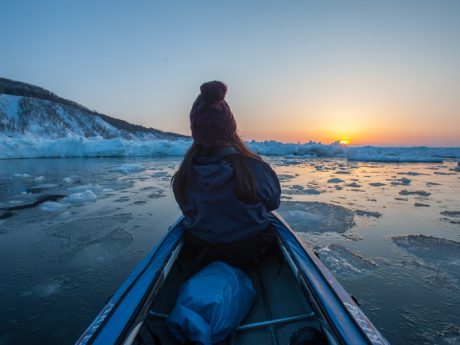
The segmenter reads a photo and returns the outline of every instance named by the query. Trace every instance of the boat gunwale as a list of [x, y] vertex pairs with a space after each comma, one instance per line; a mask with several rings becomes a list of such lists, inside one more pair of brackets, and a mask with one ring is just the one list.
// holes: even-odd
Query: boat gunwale
[[[332, 309], [339, 309], [354, 325], [354, 329], [358, 330], [365, 344], [380, 345], [389, 345], [388, 341], [386, 340], [362, 311], [344, 288], [337, 280], [316, 255], [312, 249], [300, 238], [284, 219], [284, 218], [275, 211], [270, 212], [274, 219], [282, 225], [293, 238], [301, 248], [311, 262], [313, 267], [319, 275], [320, 280], [316, 280], [317, 286], [319, 282], [321, 286], [315, 287], [311, 278], [307, 273], [312, 273], [311, 267], [309, 272], [304, 269], [293, 251], [287, 240], [275, 229], [286, 250], [288, 251], [297, 268], [302, 275], [311, 295], [315, 298], [317, 307], [322, 311], [323, 315], [329, 322], [341, 342], [345, 344], [356, 344], [356, 339], [347, 340], [347, 335], [346, 329], [340, 330], [344, 327], [336, 327], [341, 324], [333, 321], [331, 316], [333, 316], [327, 306]], [[331, 304], [330, 296], [334, 296], [336, 301], [335, 306]], [[323, 290], [325, 287], [329, 290], [327, 295]], [[366, 332], [365, 327], [370, 331]]]
[[[134, 269], [128, 277], [104, 305], [102, 309], [76, 342], [75, 345], [89, 345], [99, 341], [98, 337], [104, 328], [114, 315], [120, 305], [124, 301], [126, 296], [130, 293], [135, 285], [141, 278], [157, 257], [158, 252], [176, 228], [181, 225], [184, 216], [180, 216], [173, 225], [170, 226], [167, 232], [163, 235], [159, 241], [144, 259], [140, 263], [136, 265]], [[182, 235], [182, 233], [169, 254], [165, 257], [162, 264], [158, 269], [151, 282], [145, 290], [141, 298], [134, 311], [130, 314], [129, 319], [123, 328], [115, 339], [113, 339], [113, 344], [120, 344], [122, 341], [122, 336], [126, 334], [132, 323], [145, 303], [142, 304], [158, 282], [160, 276], [163, 272], [165, 266], [169, 260], [172, 252], [180, 243]], [[101, 344], [106, 345], [106, 343]]]

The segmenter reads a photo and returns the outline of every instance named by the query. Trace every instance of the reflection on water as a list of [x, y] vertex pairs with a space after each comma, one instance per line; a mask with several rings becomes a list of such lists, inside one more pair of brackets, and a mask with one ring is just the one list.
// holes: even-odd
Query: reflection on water
[[[153, 158], [149, 159], [49, 159], [0, 161], [0, 305], [0, 344], [72, 344], [137, 263], [149, 251], [179, 214], [169, 187], [170, 178], [180, 160], [176, 158]], [[456, 163], [430, 164], [393, 164], [348, 162], [343, 159], [309, 159], [267, 158], [279, 175], [283, 190], [281, 213], [307, 243], [315, 248], [323, 261], [350, 293], [357, 297], [363, 309], [392, 344], [458, 344], [460, 340], [460, 293], [459, 289], [460, 255], [460, 173], [455, 171]]]

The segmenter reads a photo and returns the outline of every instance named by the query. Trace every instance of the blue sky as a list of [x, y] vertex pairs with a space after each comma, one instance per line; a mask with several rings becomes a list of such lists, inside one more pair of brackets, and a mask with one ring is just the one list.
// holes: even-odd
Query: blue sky
[[0, 76], [33, 83], [101, 112], [136, 123], [166, 130], [189, 133], [188, 112], [202, 82], [218, 78], [230, 86], [227, 99], [237, 119], [241, 134], [247, 139], [274, 139], [286, 141], [319, 140], [325, 142], [345, 138], [356, 144], [460, 146], [460, 1], [438, 0], [362, 1], [101, 1], [3, 1], [0, 14], [2, 33], [0, 61]]

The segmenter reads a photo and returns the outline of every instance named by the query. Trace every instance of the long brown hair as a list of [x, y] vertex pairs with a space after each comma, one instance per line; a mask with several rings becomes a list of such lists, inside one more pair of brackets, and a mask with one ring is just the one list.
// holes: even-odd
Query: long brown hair
[[[235, 133], [228, 145], [233, 146], [238, 152], [237, 154], [231, 154], [224, 157], [233, 167], [237, 183], [235, 193], [238, 199], [244, 202], [249, 203], [256, 200], [256, 180], [250, 168], [248, 167], [246, 158], [252, 158], [260, 161], [262, 160], [259, 156], [248, 149], [240, 137]], [[197, 154], [204, 155], [211, 155], [217, 149], [216, 147], [210, 148], [204, 147], [196, 142], [194, 142], [186, 153], [182, 162], [178, 170], [173, 176], [171, 182], [177, 199], [182, 202], [186, 202], [186, 192], [187, 186], [194, 187], [188, 183], [191, 175], [193, 160]]]

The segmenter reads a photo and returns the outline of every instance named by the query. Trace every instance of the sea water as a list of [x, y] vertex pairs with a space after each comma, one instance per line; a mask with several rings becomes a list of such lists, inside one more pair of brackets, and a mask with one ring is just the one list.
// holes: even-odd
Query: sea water
[[[180, 162], [180, 158], [159, 157], [134, 159], [118, 158], [30, 159], [0, 160], [0, 344], [72, 344], [84, 330], [136, 265], [154, 246], [180, 214], [170, 189], [170, 178]], [[283, 192], [280, 212], [305, 241], [317, 251], [321, 259], [351, 295], [356, 297], [365, 313], [392, 344], [460, 344], [460, 174], [455, 160], [439, 163], [368, 163], [338, 158], [315, 158], [280, 156], [266, 158], [280, 177]]]

